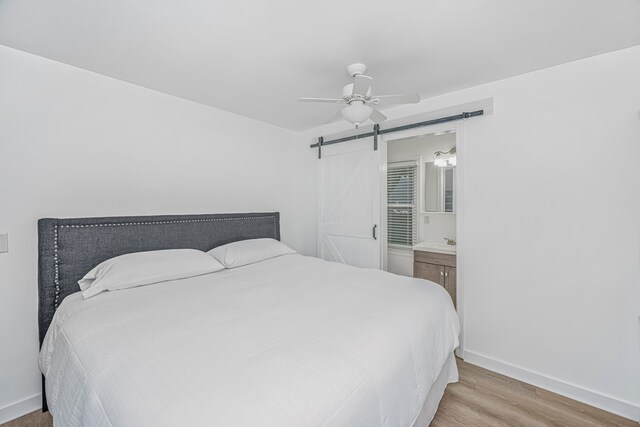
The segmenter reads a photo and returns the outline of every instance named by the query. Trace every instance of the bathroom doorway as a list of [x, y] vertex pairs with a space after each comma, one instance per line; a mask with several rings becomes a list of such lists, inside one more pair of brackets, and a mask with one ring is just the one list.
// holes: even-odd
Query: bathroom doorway
[[455, 122], [432, 126], [427, 129], [414, 129], [385, 135], [381, 143], [381, 161], [383, 168], [381, 175], [381, 184], [382, 260], [383, 269], [395, 274], [426, 279], [442, 285], [450, 295], [458, 313], [461, 324], [460, 347], [455, 354], [462, 356], [465, 330], [464, 323], [465, 244], [464, 233], [464, 123]]
[[436, 253], [451, 254], [455, 255], [457, 247], [457, 226], [458, 200], [459, 183], [457, 177], [457, 133], [455, 129], [446, 129], [430, 133], [406, 136], [398, 135], [386, 141], [386, 173], [384, 173], [383, 198], [383, 220], [386, 225], [386, 248], [383, 255], [383, 268], [391, 273], [414, 277], [414, 250], [431, 250]]

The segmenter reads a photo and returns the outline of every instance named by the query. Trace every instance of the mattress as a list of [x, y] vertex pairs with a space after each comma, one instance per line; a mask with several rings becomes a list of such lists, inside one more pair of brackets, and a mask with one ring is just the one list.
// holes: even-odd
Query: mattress
[[451, 353], [458, 345], [459, 323], [449, 295], [439, 284], [369, 269], [362, 269], [299, 255], [287, 255], [246, 266], [206, 275], [113, 292], [107, 292], [84, 301], [79, 293], [68, 296], [59, 306], [41, 349], [40, 366], [45, 376], [48, 403], [56, 426], [173, 426], [177, 425], [264, 426], [412, 426], [422, 412], [434, 412], [440, 397], [428, 399], [433, 386], [448, 365], [445, 382], [457, 380], [457, 372], [451, 373]]

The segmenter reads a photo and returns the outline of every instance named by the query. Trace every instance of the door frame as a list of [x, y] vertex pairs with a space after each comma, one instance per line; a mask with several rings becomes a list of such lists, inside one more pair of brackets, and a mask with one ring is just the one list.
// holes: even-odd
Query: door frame
[[[466, 260], [467, 247], [468, 243], [466, 232], [466, 218], [465, 167], [465, 124], [463, 120], [430, 126], [385, 134], [379, 136], [379, 147], [382, 165], [380, 194], [381, 218], [381, 237], [383, 241], [382, 249], [383, 267], [386, 271], [387, 265], [388, 248], [386, 244], [387, 238], [387, 184], [386, 179], [388, 154], [388, 143], [395, 140], [447, 131], [452, 131], [456, 133], [456, 152], [457, 160], [455, 177], [456, 183], [456, 264], [457, 281], [456, 285], [457, 301], [457, 310], [461, 328], [460, 337], [460, 345], [456, 352], [458, 356], [464, 359], [465, 331], [466, 294], [465, 289], [467, 281]], [[420, 189], [423, 183], [418, 182]], [[418, 179], [422, 179], [420, 173]]]

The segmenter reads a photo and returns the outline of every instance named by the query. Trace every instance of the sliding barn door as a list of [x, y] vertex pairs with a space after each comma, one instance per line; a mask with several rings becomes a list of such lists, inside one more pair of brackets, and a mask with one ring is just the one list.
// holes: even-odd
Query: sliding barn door
[[371, 137], [322, 147], [322, 157], [319, 161], [318, 174], [318, 208], [318, 254], [323, 259], [366, 268], [381, 268], [381, 252], [382, 254], [380, 191], [382, 165], [380, 151], [373, 149], [373, 143]]

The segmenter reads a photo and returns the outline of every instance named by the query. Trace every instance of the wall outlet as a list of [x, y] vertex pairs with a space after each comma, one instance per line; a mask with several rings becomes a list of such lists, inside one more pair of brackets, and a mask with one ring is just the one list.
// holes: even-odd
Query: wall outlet
[[8, 234], [6, 233], [2, 234], [0, 234], [0, 253], [4, 253], [8, 252]]

